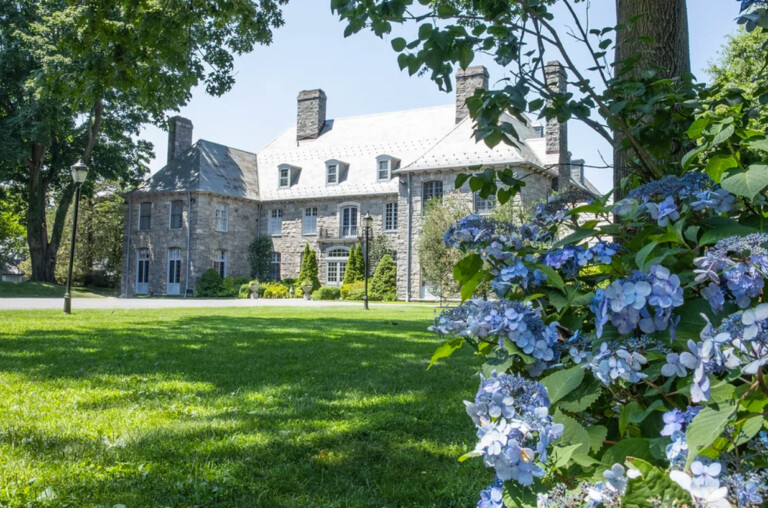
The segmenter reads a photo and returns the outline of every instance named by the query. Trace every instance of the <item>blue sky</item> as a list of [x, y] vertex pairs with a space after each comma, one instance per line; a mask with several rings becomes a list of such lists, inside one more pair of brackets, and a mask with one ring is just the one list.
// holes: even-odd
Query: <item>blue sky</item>
[[[365, 31], [345, 39], [343, 33], [344, 25], [331, 13], [328, 0], [292, 0], [284, 10], [285, 25], [275, 31], [273, 45], [260, 47], [236, 60], [236, 84], [230, 92], [221, 97], [209, 97], [202, 88], [194, 89], [191, 102], [180, 110], [180, 114], [191, 119], [194, 125], [194, 139], [205, 139], [255, 153], [295, 122], [297, 94], [300, 90], [322, 88], [328, 96], [328, 118], [333, 118], [448, 104], [453, 103], [453, 96], [440, 91], [428, 77], [410, 76], [398, 67], [395, 53], [388, 42]], [[739, 2], [732, 0], [688, 0], [692, 69], [701, 80], [705, 78], [704, 70], [715, 56], [728, 34], [735, 31]], [[576, 122], [569, 124], [569, 147], [575, 158], [584, 158], [588, 164], [601, 165], [600, 154], [610, 161], [610, 148], [599, 136]], [[142, 136], [154, 144], [156, 157], [150, 164], [152, 172], [159, 170], [166, 161], [167, 133], [159, 128], [149, 126]], [[614, 0], [593, 0], [590, 14], [592, 26], [599, 27], [615, 24]], [[603, 192], [611, 188], [610, 169], [587, 169], [587, 175]], [[475, 62], [488, 66], [492, 83], [505, 75], [503, 69], [484, 58]]]

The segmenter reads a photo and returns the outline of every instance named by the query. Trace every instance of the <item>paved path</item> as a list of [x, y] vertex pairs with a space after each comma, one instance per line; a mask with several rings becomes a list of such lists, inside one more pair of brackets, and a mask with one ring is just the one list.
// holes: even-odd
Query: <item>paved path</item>
[[[178, 298], [121, 298], [108, 297], [104, 298], [72, 298], [72, 309], [132, 309], [155, 308], [186, 308], [217, 307], [235, 307], [298, 306], [303, 307], [362, 306], [362, 302], [322, 301], [309, 301], [301, 299], [202, 299], [192, 298], [188, 299]], [[63, 305], [63, 298], [0, 298], [0, 310], [17, 310], [62, 309]]]

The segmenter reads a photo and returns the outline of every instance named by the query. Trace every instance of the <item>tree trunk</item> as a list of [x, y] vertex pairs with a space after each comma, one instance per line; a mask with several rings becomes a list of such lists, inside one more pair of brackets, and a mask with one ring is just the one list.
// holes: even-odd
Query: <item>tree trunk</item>
[[[670, 78], [690, 73], [690, 64], [687, 10], [685, 0], [616, 0], [617, 24], [627, 27], [618, 32], [616, 45], [615, 60], [616, 64], [636, 55], [638, 51], [643, 51], [635, 71], [658, 66], [663, 69], [659, 78]], [[617, 190], [616, 199], [621, 197], [619, 187], [622, 179], [632, 173], [631, 162], [632, 154], [619, 150], [622, 138], [618, 132], [614, 132], [614, 186]], [[645, 37], [654, 42], [641, 41]], [[616, 71], [618, 73], [621, 66], [617, 64]]]

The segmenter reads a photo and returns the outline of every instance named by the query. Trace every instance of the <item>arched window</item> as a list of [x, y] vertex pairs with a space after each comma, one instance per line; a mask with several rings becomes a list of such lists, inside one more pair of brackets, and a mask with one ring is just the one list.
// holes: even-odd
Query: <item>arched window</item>
[[213, 266], [219, 273], [222, 278], [226, 277], [227, 271], [227, 260], [228, 258], [226, 250], [217, 250], [215, 253]]
[[345, 247], [335, 247], [326, 251], [326, 284], [338, 286], [343, 282], [344, 276], [346, 270], [347, 260], [349, 253], [349, 248]]

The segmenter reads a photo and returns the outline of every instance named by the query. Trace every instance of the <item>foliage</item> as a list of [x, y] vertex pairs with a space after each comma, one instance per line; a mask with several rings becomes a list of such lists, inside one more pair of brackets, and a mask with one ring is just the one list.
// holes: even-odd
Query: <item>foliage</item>
[[5, 192], [0, 187], [0, 269], [8, 262], [20, 262], [25, 256], [25, 241], [26, 229], [22, 222], [22, 218], [9, 199], [5, 196]]
[[304, 253], [302, 257], [300, 272], [298, 277], [299, 287], [307, 285], [311, 285], [313, 291], [318, 289], [320, 285], [318, 274], [319, 273], [316, 253], [314, 249], [310, 249], [308, 242], [305, 246]]
[[441, 202], [437, 201], [430, 204], [425, 211], [423, 224], [420, 233], [417, 238], [416, 247], [419, 258], [419, 263], [425, 278], [433, 285], [438, 295], [443, 299], [449, 298], [457, 293], [458, 289], [453, 279], [453, 268], [461, 257], [459, 253], [447, 247], [443, 241], [443, 235], [451, 224], [470, 213], [469, 207], [464, 203], [453, 196], [446, 196]]
[[338, 287], [330, 286], [322, 286], [312, 294], [312, 300], [336, 300], [340, 298], [340, 290]]
[[342, 284], [340, 288], [340, 293], [341, 299], [346, 300], [354, 300], [356, 301], [363, 300], [365, 295], [365, 285], [364, 281], [357, 281], [345, 284]]
[[[247, 508], [252, 507], [468, 507], [482, 486], [482, 465], [457, 464], [455, 456], [474, 439], [460, 405], [445, 405], [445, 401], [463, 397], [467, 390], [466, 365], [440, 366], [427, 372], [425, 358], [439, 341], [423, 328], [433, 311], [423, 306], [373, 307], [366, 313], [348, 306], [298, 307], [285, 300], [282, 307], [210, 308], [76, 311], [77, 320], [58, 311], [1, 312], [0, 341], [7, 356], [0, 372], [0, 397], [8, 407], [0, 424], [3, 435], [0, 450], [5, 463], [0, 470], [0, 504], [7, 507], [162, 506]], [[429, 430], [429, 440], [419, 422], [428, 414], [440, 414], [440, 424]], [[51, 487], [57, 499], [45, 502], [40, 494]], [[202, 449], [207, 451], [204, 466], [200, 461]]]
[[[24, 282], [4, 282], [0, 281], [0, 297], [5, 298], [63, 298], [65, 291], [65, 286], [46, 283], [28, 281]], [[71, 290], [73, 298], [100, 298], [106, 296], [118, 296], [114, 290], [105, 290], [101, 288], [91, 288], [73, 287]]]
[[264, 298], [273, 299], [278, 299], [287, 298], [290, 289], [287, 285], [277, 282], [268, 282], [266, 286], [263, 296]]
[[196, 285], [195, 296], [200, 297], [214, 297], [218, 296], [222, 289], [223, 281], [221, 276], [217, 270], [213, 268], [208, 268], [202, 275], [199, 283]]
[[238, 291], [237, 297], [241, 299], [247, 299], [251, 297], [251, 284], [250, 282], [241, 285]]
[[222, 287], [217, 296], [222, 297], [238, 297], [241, 286], [246, 285], [250, 280], [246, 277], [231, 277], [227, 276], [222, 281]]
[[395, 252], [389, 236], [384, 234], [375, 236], [370, 240], [369, 251], [369, 265], [370, 275], [374, 274], [379, 263], [384, 256], [385, 255], [391, 255]]
[[371, 281], [371, 298], [375, 300], [394, 301], [397, 299], [397, 267], [389, 254], [384, 254], [377, 266], [376, 270]]
[[260, 280], [268, 280], [271, 266], [271, 257], [273, 250], [273, 245], [271, 237], [267, 236], [258, 236], [250, 243], [248, 253], [248, 258], [251, 272], [250, 277]]
[[364, 260], [362, 254], [362, 249], [359, 244], [350, 248], [344, 276], [343, 280], [343, 284], [350, 284], [364, 279]]

